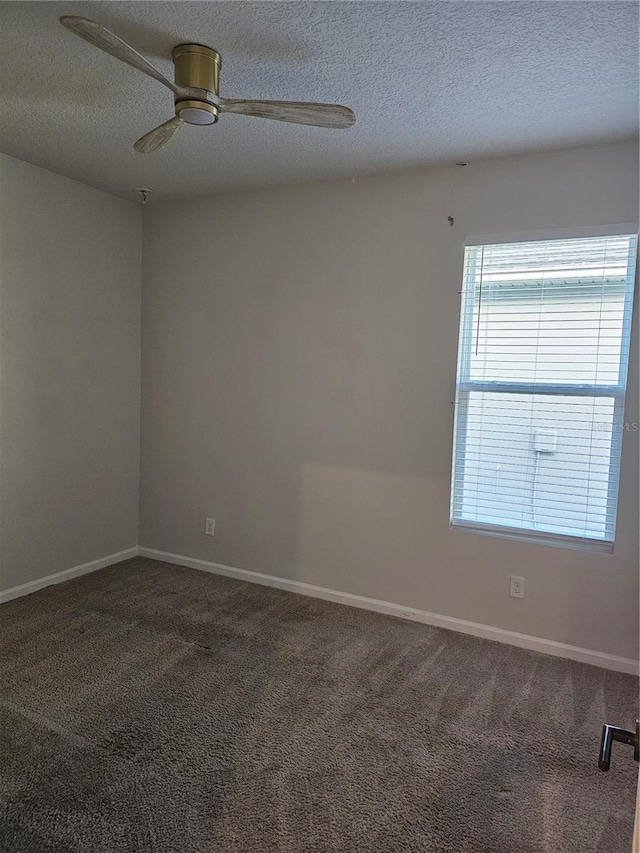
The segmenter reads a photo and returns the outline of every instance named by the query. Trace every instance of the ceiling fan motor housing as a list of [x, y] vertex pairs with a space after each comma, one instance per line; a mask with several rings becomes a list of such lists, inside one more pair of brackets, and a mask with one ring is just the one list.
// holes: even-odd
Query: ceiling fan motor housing
[[200, 99], [197, 91], [188, 99], [181, 98], [175, 101], [176, 115], [188, 123], [198, 125], [209, 125], [217, 122], [219, 114], [216, 102], [219, 95], [219, 79], [221, 63], [220, 55], [214, 50], [206, 46], [195, 44], [183, 44], [175, 47], [172, 52], [175, 72], [175, 82], [178, 87], [185, 89], [205, 90], [202, 95], [208, 99]]

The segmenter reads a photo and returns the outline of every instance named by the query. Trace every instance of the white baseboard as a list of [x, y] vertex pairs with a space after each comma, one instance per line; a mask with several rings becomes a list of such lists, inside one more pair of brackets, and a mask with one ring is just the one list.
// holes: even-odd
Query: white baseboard
[[95, 571], [131, 558], [138, 555], [138, 548], [134, 547], [124, 551], [118, 552], [96, 560], [70, 568], [0, 592], [0, 604], [22, 596], [27, 595], [45, 587], [62, 582]]
[[394, 616], [531, 650], [638, 676], [640, 670], [640, 661], [583, 648], [448, 616], [433, 613], [367, 597], [317, 586], [306, 583], [228, 566], [144, 547], [139, 547], [138, 552], [142, 556], [227, 577], [273, 587], [309, 596]]
[[106, 567], [139, 555], [227, 577], [259, 584], [342, 604], [360, 608], [467, 634], [634, 675], [639, 675], [640, 663], [635, 660], [499, 628], [358, 595], [339, 591], [302, 582], [223, 565], [199, 559], [143, 547], [134, 547], [0, 592], [0, 604], [31, 593], [50, 585], [59, 583]]

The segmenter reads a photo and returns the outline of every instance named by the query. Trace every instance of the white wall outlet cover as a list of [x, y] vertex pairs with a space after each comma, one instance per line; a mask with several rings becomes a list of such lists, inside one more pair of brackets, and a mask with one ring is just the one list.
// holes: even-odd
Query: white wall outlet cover
[[543, 453], [555, 453], [557, 450], [558, 438], [558, 434], [556, 430], [546, 429], [535, 429], [532, 436], [533, 444], [533, 448], [536, 452]]
[[205, 534], [208, 535], [213, 536], [215, 532], [215, 520], [212, 518], [207, 518], [205, 526]]
[[510, 581], [510, 596], [517, 598], [524, 598], [525, 594], [525, 578], [520, 576], [511, 576]]

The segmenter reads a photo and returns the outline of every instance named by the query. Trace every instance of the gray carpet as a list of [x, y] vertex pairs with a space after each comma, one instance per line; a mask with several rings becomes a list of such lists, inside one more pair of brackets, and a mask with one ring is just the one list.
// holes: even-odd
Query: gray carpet
[[602, 721], [630, 725], [636, 717], [637, 681], [631, 677], [429, 627], [139, 558], [0, 606], [0, 851], [9, 853], [319, 853], [629, 853], [637, 771], [629, 748], [619, 746], [609, 775], [596, 770], [597, 752]]

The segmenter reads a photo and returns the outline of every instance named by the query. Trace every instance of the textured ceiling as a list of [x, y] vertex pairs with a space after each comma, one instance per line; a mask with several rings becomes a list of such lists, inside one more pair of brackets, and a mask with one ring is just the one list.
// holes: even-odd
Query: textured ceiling
[[[133, 186], [154, 187], [156, 200], [306, 180], [357, 175], [412, 166], [616, 140], [636, 136], [638, 129], [638, 4], [624, 2], [515, 2], [0, 2], [0, 147], [7, 153], [131, 199]], [[161, 153], [140, 155], [131, 148], [135, 139], [173, 114], [172, 94], [163, 86], [72, 35], [57, 23], [62, 13], [89, 17], [117, 33], [172, 78], [171, 46], [184, 41], [208, 43], [222, 54], [222, 96], [338, 102], [354, 108], [358, 123], [350, 130], [317, 129], [227, 114], [210, 128], [184, 127]]]

